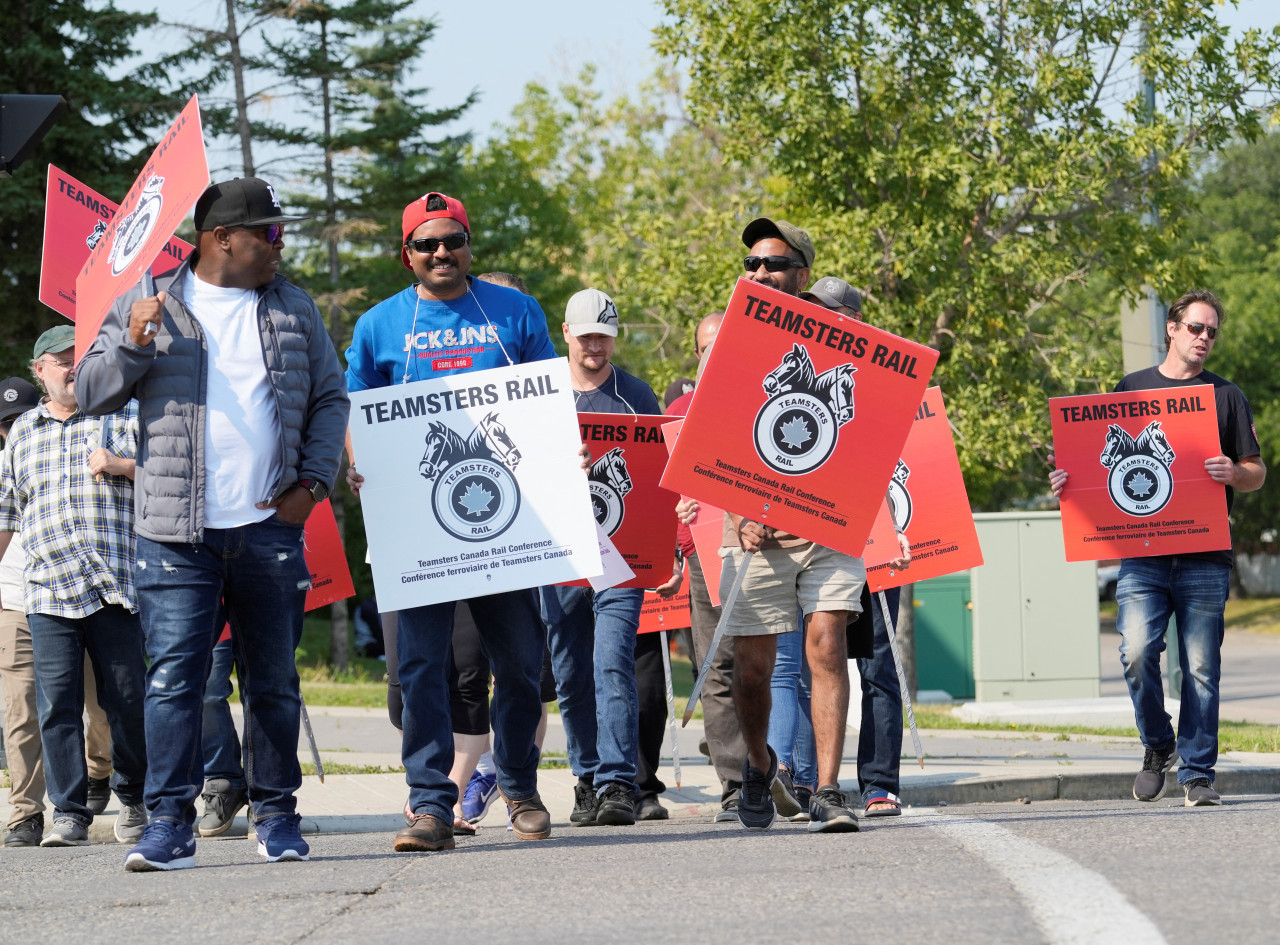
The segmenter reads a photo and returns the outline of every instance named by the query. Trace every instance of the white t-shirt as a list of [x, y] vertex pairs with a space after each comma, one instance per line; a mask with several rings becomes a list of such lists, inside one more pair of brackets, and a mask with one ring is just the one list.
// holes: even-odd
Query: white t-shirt
[[187, 305], [205, 332], [208, 357], [206, 398], [205, 463], [206, 482], [204, 527], [230, 528], [265, 520], [275, 512], [256, 508], [257, 503], [270, 500], [270, 491], [282, 473], [282, 440], [276, 399], [267, 372], [257, 317], [258, 297], [256, 290], [220, 287], [203, 282], [191, 271], [185, 284]]

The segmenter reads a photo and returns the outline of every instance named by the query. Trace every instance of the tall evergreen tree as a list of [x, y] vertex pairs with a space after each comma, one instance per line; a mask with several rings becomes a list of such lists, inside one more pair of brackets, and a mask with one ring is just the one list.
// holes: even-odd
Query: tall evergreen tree
[[85, 0], [0, 0], [0, 23], [5, 24], [0, 41], [0, 90], [14, 94], [59, 94], [70, 107], [12, 179], [0, 179], [0, 293], [5, 315], [0, 333], [0, 372], [24, 375], [32, 341], [43, 329], [66, 320], [37, 301], [44, 224], [47, 169], [50, 162], [112, 199], [122, 199], [155, 144], [150, 134], [170, 121], [184, 103], [182, 93], [172, 89], [163, 70], [148, 62], [123, 75], [114, 74], [132, 53], [131, 42], [139, 30], [156, 22], [154, 15], [124, 12], [109, 3], [91, 5]]

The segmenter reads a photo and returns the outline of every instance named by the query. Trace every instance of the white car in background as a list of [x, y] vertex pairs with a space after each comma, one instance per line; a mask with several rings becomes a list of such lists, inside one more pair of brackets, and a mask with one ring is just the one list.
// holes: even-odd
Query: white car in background
[[1120, 568], [1119, 564], [1114, 562], [1098, 562], [1097, 569], [1097, 580], [1098, 596], [1100, 601], [1107, 601], [1115, 599], [1117, 585]]

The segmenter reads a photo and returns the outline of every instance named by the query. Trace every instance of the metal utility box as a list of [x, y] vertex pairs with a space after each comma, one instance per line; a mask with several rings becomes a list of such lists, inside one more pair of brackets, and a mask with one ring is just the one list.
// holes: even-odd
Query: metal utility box
[[1039, 699], [1097, 698], [1100, 692], [1099, 626], [1095, 562], [1066, 562], [1059, 512], [1030, 512], [1022, 513], [979, 513], [974, 515], [985, 564], [970, 571], [973, 608], [973, 663], [977, 701]]
[[914, 585], [914, 633], [918, 690], [946, 691], [953, 699], [971, 699], [975, 696], [973, 653], [973, 629], [970, 572], [966, 571], [920, 582]]

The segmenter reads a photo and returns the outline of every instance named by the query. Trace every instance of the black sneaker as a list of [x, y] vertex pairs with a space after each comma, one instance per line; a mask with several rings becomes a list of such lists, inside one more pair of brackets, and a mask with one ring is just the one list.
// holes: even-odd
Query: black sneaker
[[619, 783], [609, 783], [599, 797], [595, 824], [603, 826], [617, 826], [634, 825], [636, 821], [635, 801], [632, 789]]
[[570, 816], [571, 823], [580, 826], [590, 826], [595, 825], [599, 806], [599, 801], [595, 793], [593, 785], [580, 777], [574, 788], [575, 805]]
[[738, 819], [737, 811], [740, 795], [740, 789], [734, 789], [728, 796], [722, 799], [722, 809], [715, 814], [714, 821], [716, 823], [732, 822], [737, 823]]
[[109, 778], [97, 778], [89, 777], [86, 805], [95, 815], [103, 814], [110, 801], [111, 793]]
[[44, 828], [44, 813], [37, 813], [14, 826], [4, 840], [4, 846], [8, 848], [40, 847]]
[[770, 765], [768, 771], [764, 771], [751, 767], [749, 759], [744, 761], [742, 786], [737, 811], [739, 823], [745, 828], [759, 830], [768, 829], [776, 820], [777, 810], [771, 792], [771, 787], [777, 775], [778, 765], [776, 753], [769, 746]]
[[789, 819], [802, 810], [800, 802], [790, 774], [785, 766], [779, 765], [777, 774], [771, 786], [771, 792], [778, 814], [783, 817]]
[[656, 795], [646, 794], [640, 800], [636, 809], [636, 817], [638, 821], [646, 821], [665, 820], [669, 819], [669, 812], [661, 803]]
[[810, 823], [808, 828], [809, 832], [857, 832], [859, 829], [854, 811], [848, 807], [845, 795], [839, 790], [838, 785], [820, 786], [810, 799], [809, 804]]
[[1184, 806], [1188, 807], [1219, 806], [1223, 803], [1221, 797], [1208, 779], [1201, 777], [1192, 780], [1183, 785], [1185, 793]]
[[809, 803], [814, 793], [812, 789], [804, 786], [797, 786], [795, 789], [797, 798], [801, 805], [801, 811], [790, 818], [791, 822], [810, 822], [809, 807]]
[[1161, 799], [1165, 795], [1167, 788], [1167, 774], [1177, 758], [1176, 744], [1164, 750], [1146, 749], [1143, 766], [1135, 779], [1132, 796], [1138, 801], [1151, 802]]

